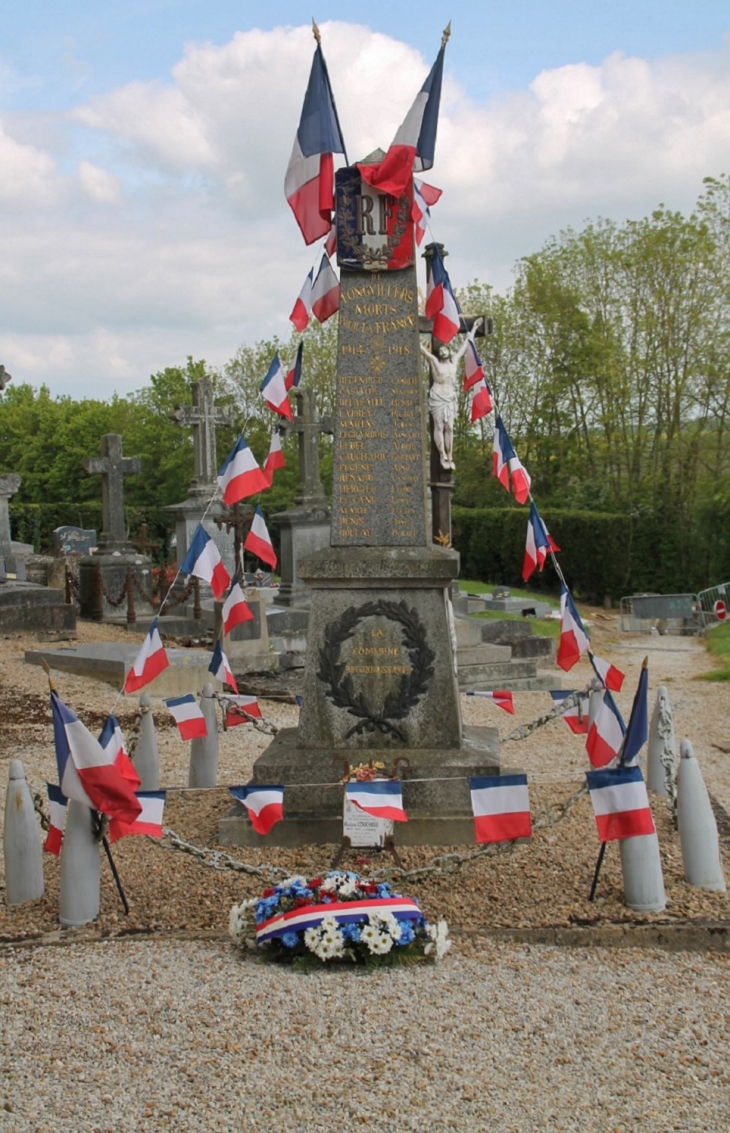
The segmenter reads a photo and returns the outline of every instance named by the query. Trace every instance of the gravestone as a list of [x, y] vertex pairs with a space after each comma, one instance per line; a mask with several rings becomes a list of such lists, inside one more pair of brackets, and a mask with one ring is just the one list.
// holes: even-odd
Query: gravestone
[[17, 493], [22, 482], [21, 477], [16, 474], [5, 473], [0, 475], [0, 564], [4, 569], [4, 574], [19, 577], [25, 576], [25, 560], [32, 554], [34, 549], [32, 545], [13, 541], [11, 537], [9, 505], [10, 498]]
[[66, 525], [53, 530], [53, 540], [54, 554], [58, 556], [83, 555], [88, 555], [97, 550], [98, 546], [97, 532], [95, 530]]

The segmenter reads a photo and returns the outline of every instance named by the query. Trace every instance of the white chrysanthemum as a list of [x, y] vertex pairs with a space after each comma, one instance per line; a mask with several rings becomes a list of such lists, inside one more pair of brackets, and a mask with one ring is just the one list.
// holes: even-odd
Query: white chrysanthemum
[[342, 898], [347, 899], [356, 897], [358, 891], [356, 886], [351, 881], [344, 881], [338, 888], [338, 895]]
[[246, 935], [253, 929], [253, 922], [251, 912], [252, 907], [256, 904], [256, 900], [247, 900], [238, 905], [232, 906], [229, 916], [229, 934], [236, 943], [242, 947], [250, 946]]
[[318, 929], [313, 927], [305, 929], [304, 936], [304, 943], [308, 949], [315, 952], [320, 940], [320, 935]]
[[371, 952], [382, 955], [390, 952], [393, 946], [393, 941], [389, 934], [380, 934], [370, 946]]
[[428, 955], [435, 950], [436, 959], [439, 960], [445, 956], [451, 947], [452, 942], [448, 937], [448, 926], [446, 921], [442, 920], [436, 926], [432, 925], [427, 925], [426, 932], [429, 937], [431, 942], [424, 947], [424, 954]]

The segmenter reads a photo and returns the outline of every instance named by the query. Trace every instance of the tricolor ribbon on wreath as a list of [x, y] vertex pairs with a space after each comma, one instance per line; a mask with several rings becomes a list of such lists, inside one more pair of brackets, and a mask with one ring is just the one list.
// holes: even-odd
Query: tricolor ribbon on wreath
[[325, 917], [332, 917], [340, 924], [363, 922], [368, 920], [368, 916], [389, 913], [400, 918], [417, 920], [423, 918], [423, 914], [416, 901], [403, 897], [366, 900], [333, 902], [291, 910], [268, 919], [256, 927], [256, 942], [262, 944], [289, 931], [299, 931], [318, 926]]

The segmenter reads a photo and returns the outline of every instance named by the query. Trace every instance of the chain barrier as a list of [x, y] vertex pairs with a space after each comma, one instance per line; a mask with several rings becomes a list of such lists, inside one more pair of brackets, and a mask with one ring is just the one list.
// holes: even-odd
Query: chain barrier
[[138, 594], [143, 601], [152, 607], [159, 606], [162, 600], [158, 593], [153, 592], [151, 596], [147, 594], [135, 572], [132, 572], [131, 577], [132, 583]]
[[549, 711], [530, 722], [518, 726], [507, 735], [501, 739], [501, 743], [526, 739], [542, 726], [554, 719], [563, 716], [568, 708], [578, 705], [589, 696], [593, 689], [593, 681], [583, 690], [576, 690], [567, 695]]
[[105, 583], [100, 570], [97, 571], [98, 585], [103, 596], [112, 607], [120, 607], [127, 597], [127, 583], [125, 578], [120, 596], [117, 600], [113, 599]]

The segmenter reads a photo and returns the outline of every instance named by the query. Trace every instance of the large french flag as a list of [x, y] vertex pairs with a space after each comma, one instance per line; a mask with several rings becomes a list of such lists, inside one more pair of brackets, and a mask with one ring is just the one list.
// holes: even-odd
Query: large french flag
[[223, 650], [219, 640], [215, 645], [212, 655], [209, 670], [213, 675], [217, 679], [223, 684], [227, 684], [232, 688], [235, 693], [238, 693], [237, 684], [226, 655]]
[[491, 392], [485, 378], [481, 378], [473, 387], [471, 391], [471, 398], [470, 421], [473, 424], [489, 414], [493, 407]]
[[561, 621], [560, 638], [555, 663], [568, 672], [590, 648], [590, 642], [577, 609], [570, 593], [563, 583], [561, 587], [561, 599], [560, 603]]
[[492, 700], [494, 704], [509, 713], [514, 715], [514, 708], [512, 692], [503, 690], [495, 690], [493, 691], [470, 691], [466, 695], [486, 698]]
[[253, 719], [262, 719], [262, 714], [256, 696], [238, 694], [238, 695], [225, 695], [226, 716], [225, 721], [227, 728], [245, 723]]
[[260, 389], [266, 403], [272, 410], [288, 420], [294, 420], [287, 394], [286, 380], [280, 360], [278, 351], [276, 351]]
[[209, 584], [216, 599], [220, 599], [231, 581], [227, 571], [222, 561], [219, 550], [208, 532], [199, 524], [183, 561], [180, 566], [180, 570], [185, 573], [195, 575]]
[[142, 646], [134, 662], [125, 679], [124, 690], [125, 694], [134, 693], [151, 682], [170, 664], [160, 637], [158, 627], [158, 621], [156, 617], [151, 624]]
[[559, 553], [560, 549], [551, 537], [533, 500], [530, 507], [522, 574], [523, 580], [527, 581], [537, 567], [541, 572], [550, 551]]
[[413, 200], [412, 217], [415, 227], [415, 238], [417, 246], [421, 244], [430, 220], [430, 207], [438, 202], [442, 194], [441, 190], [418, 179], [414, 178], [413, 187]]
[[532, 832], [527, 777], [524, 773], [502, 775], [471, 777], [469, 781], [472, 807], [475, 825], [475, 839], [477, 843], [489, 843], [531, 837]]
[[346, 795], [350, 802], [366, 813], [376, 818], [404, 822], [408, 820], [403, 806], [402, 793], [402, 783], [398, 780], [374, 780], [369, 782], [350, 782], [346, 784]]
[[56, 692], [51, 691], [51, 701], [59, 785], [63, 795], [111, 817], [117, 817], [126, 821], [134, 821], [141, 809], [131, 784], [119, 771], [110, 756], [101, 747], [99, 743], [69, 708], [61, 701]]
[[223, 494], [223, 501], [228, 506], [265, 490], [270, 486], [268, 478], [259, 465], [242, 435], [240, 435], [225, 461], [217, 477], [218, 484]]
[[112, 760], [119, 771], [131, 784], [135, 791], [141, 786], [141, 780], [127, 752], [123, 733], [116, 717], [109, 715], [106, 720], [99, 737], [100, 746]]
[[403, 194], [413, 173], [428, 170], [433, 166], [441, 92], [445, 43], [442, 44], [436, 60], [414, 103], [396, 134], [385, 157], [380, 163], [372, 165], [358, 164], [358, 168], [364, 180], [374, 188], [397, 198]]
[[304, 345], [302, 340], [298, 345], [294, 360], [285, 378], [285, 384], [287, 391], [298, 387], [301, 382], [303, 349]]
[[181, 738], [186, 741], [207, 736], [208, 732], [205, 717], [193, 693], [174, 698], [166, 699], [165, 703], [176, 722]]
[[289, 318], [299, 332], [303, 332], [308, 325], [311, 312], [312, 300], [312, 293], [314, 274], [314, 267], [312, 267], [309, 272], [305, 280], [304, 284], [296, 301]]
[[267, 479], [267, 486], [271, 487], [275, 471], [285, 467], [285, 460], [281, 442], [281, 434], [278, 424], [274, 429], [270, 444], [270, 448], [265, 461], [263, 471]]
[[427, 284], [427, 295], [425, 309], [426, 318], [433, 320], [432, 336], [447, 345], [459, 331], [461, 321], [458, 305], [452, 290], [450, 280], [437, 247], [435, 247], [433, 256], [430, 262], [431, 269]]
[[329, 234], [334, 206], [334, 169], [333, 154], [345, 152], [326, 65], [321, 48], [318, 43], [314, 56], [301, 116], [285, 179], [285, 195], [299, 225], [307, 245]]
[[277, 559], [261, 509], [257, 506], [251, 526], [244, 542], [244, 548], [272, 567], [272, 569], [276, 567]]
[[639, 766], [621, 766], [616, 768], [587, 772], [586, 777], [593, 807], [600, 841], [604, 842], [655, 833], [655, 827], [644, 781]]
[[[575, 734], [587, 735], [589, 723], [589, 697], [582, 697], [577, 704], [572, 704], [562, 713], [562, 717], [570, 730]], [[555, 705], [558, 705], [569, 696], [573, 695], [576, 690], [551, 690], [550, 695]]]
[[224, 634], [228, 636], [234, 627], [246, 621], [254, 620], [254, 614], [246, 600], [244, 593], [238, 581], [234, 581], [224, 604], [222, 613]]
[[625, 729], [622, 718], [610, 692], [604, 689], [592, 723], [587, 734], [586, 747], [591, 764], [598, 769], [604, 767], [617, 758], [622, 747]]
[[49, 802], [50, 822], [43, 848], [43, 851], [59, 856], [61, 851], [67, 810], [67, 800], [60, 788], [56, 784], [46, 783]]
[[232, 787], [228, 790], [247, 810], [254, 830], [261, 835], [267, 835], [275, 824], [283, 819], [283, 802], [284, 790], [283, 786], [248, 785]]
[[604, 686], [612, 691], [620, 691], [626, 676], [616, 666], [598, 657], [594, 653], [589, 653], [589, 658], [596, 674]]
[[166, 791], [156, 791], [137, 791], [136, 796], [142, 808], [139, 816], [134, 822], [130, 823], [115, 819], [111, 820], [109, 826], [109, 836], [110, 842], [114, 842], [123, 836], [142, 835], [159, 838], [163, 837], [163, 814], [166, 795]]
[[323, 323], [339, 309], [340, 287], [339, 281], [332, 267], [331, 262], [327, 255], [323, 253], [319, 269], [313, 285], [312, 294], [312, 311], [319, 322]]

